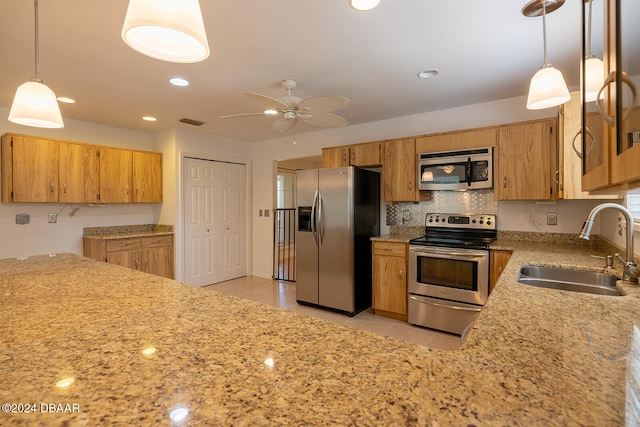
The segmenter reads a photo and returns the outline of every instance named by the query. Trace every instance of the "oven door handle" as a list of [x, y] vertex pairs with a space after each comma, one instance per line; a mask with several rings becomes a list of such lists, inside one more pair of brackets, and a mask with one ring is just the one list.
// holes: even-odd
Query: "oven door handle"
[[438, 255], [457, 256], [469, 258], [476, 258], [479, 256], [485, 256], [488, 254], [482, 251], [464, 252], [453, 250], [449, 250], [435, 249], [431, 248], [427, 250], [421, 248], [417, 249], [412, 247], [411, 250], [413, 252], [420, 255]]
[[464, 307], [453, 305], [447, 305], [441, 304], [426, 300], [417, 296], [411, 295], [410, 294], [409, 298], [418, 302], [444, 308], [458, 310], [463, 311], [480, 312], [482, 307]]

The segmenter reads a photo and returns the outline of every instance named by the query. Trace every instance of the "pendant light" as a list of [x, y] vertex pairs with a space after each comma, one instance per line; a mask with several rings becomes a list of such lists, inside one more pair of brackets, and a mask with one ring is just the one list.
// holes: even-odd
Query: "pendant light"
[[[590, 102], [596, 100], [601, 89], [604, 84], [604, 62], [591, 53], [591, 47], [592, 8], [592, 0], [584, 0], [589, 3], [588, 5], [588, 13], [586, 35], [587, 39], [585, 45], [586, 50], [585, 55], [585, 101]], [[604, 98], [604, 92], [603, 91], [600, 98]]]
[[361, 11], [365, 11], [370, 10], [374, 8], [379, 4], [380, 0], [349, 0], [349, 2], [350, 6], [356, 10]]
[[531, 80], [527, 102], [527, 109], [542, 109], [560, 105], [570, 100], [570, 94], [561, 72], [553, 67], [547, 60], [546, 25], [547, 2], [549, 2], [549, 12], [554, 11], [564, 3], [564, 0], [534, 0], [526, 5], [522, 11], [525, 16], [532, 17], [540, 16], [540, 10], [542, 11], [543, 29], [544, 57], [544, 64]]
[[53, 91], [43, 83], [39, 76], [38, 2], [38, 0], [34, 0], [35, 30], [35, 76], [29, 81], [24, 83], [18, 87], [12, 104], [8, 118], [11, 122], [27, 126], [46, 128], [62, 128], [64, 126], [59, 107], [56, 97]]
[[200, 7], [198, 0], [130, 0], [122, 29], [121, 35], [126, 44], [135, 50], [147, 56], [164, 61], [179, 63], [192, 63], [201, 61], [207, 58], [210, 52]]

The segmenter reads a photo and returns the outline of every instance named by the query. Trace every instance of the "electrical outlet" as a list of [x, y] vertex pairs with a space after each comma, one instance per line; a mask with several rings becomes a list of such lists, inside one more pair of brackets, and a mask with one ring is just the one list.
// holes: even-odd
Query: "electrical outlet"
[[56, 223], [57, 221], [57, 214], [55, 213], [49, 213], [48, 216], [48, 222], [51, 223]]
[[557, 225], [557, 213], [555, 212], [548, 212], [547, 215], [547, 225]]
[[404, 209], [403, 212], [403, 222], [407, 222], [410, 221], [410, 213], [409, 209]]

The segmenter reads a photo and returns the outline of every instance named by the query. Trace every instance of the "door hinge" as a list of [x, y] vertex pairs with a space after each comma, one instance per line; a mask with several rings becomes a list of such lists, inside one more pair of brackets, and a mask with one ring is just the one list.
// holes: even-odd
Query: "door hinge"
[[97, 149], [96, 152], [96, 156], [99, 157], [100, 157], [100, 149]]

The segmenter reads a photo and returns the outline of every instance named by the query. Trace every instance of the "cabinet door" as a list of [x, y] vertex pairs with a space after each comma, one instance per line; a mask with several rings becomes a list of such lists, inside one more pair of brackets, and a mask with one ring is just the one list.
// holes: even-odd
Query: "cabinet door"
[[140, 261], [141, 254], [141, 250], [130, 250], [128, 251], [123, 251], [113, 252], [107, 253], [107, 262], [110, 263], [121, 266], [137, 270], [141, 270], [141, 259]]
[[498, 132], [498, 177], [494, 177], [495, 185], [496, 200], [549, 200], [557, 198], [557, 183], [553, 180], [557, 170], [557, 153], [556, 120], [544, 120], [501, 127]]
[[393, 140], [384, 142], [384, 148], [383, 169], [382, 173], [383, 181], [383, 192], [385, 201], [419, 201], [419, 192], [416, 185], [417, 172], [415, 144], [415, 139], [404, 139], [402, 140]]
[[322, 168], [344, 167], [349, 165], [350, 153], [348, 146], [341, 146], [343, 147], [338, 147], [322, 148]]
[[449, 132], [441, 134], [430, 135], [416, 139], [416, 153], [419, 154], [433, 152], [446, 151], [485, 147], [495, 147], [497, 138], [496, 133], [496, 128], [483, 128], [453, 132]]
[[382, 163], [382, 143], [378, 142], [374, 142], [372, 143], [360, 144], [354, 145], [349, 148], [350, 154], [350, 164], [356, 166], [380, 166]]
[[617, 196], [593, 196], [582, 190], [582, 174], [583, 158], [589, 169], [593, 169], [597, 165], [602, 164], [604, 159], [603, 140], [603, 121], [597, 113], [591, 113], [587, 115], [589, 133], [586, 137], [586, 143], [583, 148], [581, 122], [581, 111], [582, 106], [579, 91], [571, 92], [571, 100], [559, 107], [558, 137], [560, 161], [560, 170], [559, 179], [560, 183], [559, 196], [563, 199], [617, 198]]
[[391, 313], [396, 313], [402, 315], [407, 315], [406, 263], [405, 257], [385, 256], [374, 256], [373, 263], [374, 272], [373, 305], [374, 310], [380, 310]]
[[99, 184], [99, 168], [98, 147], [88, 145], [60, 142], [59, 145], [59, 202], [64, 203], [96, 203], [100, 201], [99, 196], [100, 191]]
[[173, 252], [171, 246], [164, 246], [160, 247], [157, 247], [141, 250], [141, 270], [148, 273], [172, 279], [174, 275], [173, 268]]
[[13, 195], [11, 202], [58, 202], [58, 142], [39, 138], [19, 135], [13, 135], [11, 143], [12, 161], [11, 191]]
[[133, 151], [132, 157], [133, 201], [137, 203], [151, 203], [162, 202], [163, 179], [162, 160], [162, 153], [141, 152]]
[[490, 288], [489, 293], [493, 290], [498, 279], [510, 259], [512, 252], [505, 250], [490, 250]]
[[128, 150], [114, 148], [100, 147], [100, 199], [101, 203], [131, 203], [132, 199], [131, 183], [132, 177], [132, 152]]

